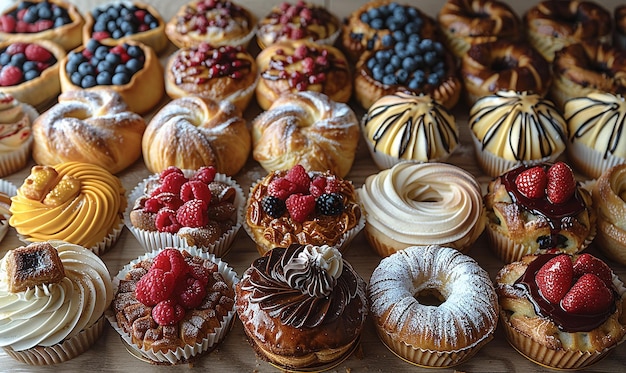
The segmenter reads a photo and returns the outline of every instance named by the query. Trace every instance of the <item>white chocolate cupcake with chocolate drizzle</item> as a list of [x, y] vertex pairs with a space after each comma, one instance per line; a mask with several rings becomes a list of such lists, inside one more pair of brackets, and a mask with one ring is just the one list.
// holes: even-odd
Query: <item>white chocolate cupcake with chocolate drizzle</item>
[[567, 101], [564, 107], [564, 116], [567, 123], [569, 135], [569, 142], [567, 146], [567, 155], [574, 167], [589, 177], [597, 178], [605, 171], [616, 165], [626, 163], [626, 137], [622, 133], [626, 119], [626, 103], [624, 97], [610, 93], [600, 92], [595, 92], [582, 97], [578, 97]]
[[472, 106], [468, 123], [475, 150], [476, 159], [483, 172], [492, 177], [496, 177], [516, 166], [522, 165], [530, 165], [546, 162], [554, 162], [565, 150], [567, 131], [565, 120], [553, 103], [536, 94], [526, 92], [506, 91], [500, 91], [492, 95], [483, 97]]
[[373, 160], [380, 169], [389, 168], [402, 161], [429, 162], [444, 161], [450, 156], [459, 144], [459, 132], [453, 115], [443, 106], [437, 102], [429, 95], [414, 95], [401, 92], [381, 97], [371, 106], [361, 122], [361, 129]]

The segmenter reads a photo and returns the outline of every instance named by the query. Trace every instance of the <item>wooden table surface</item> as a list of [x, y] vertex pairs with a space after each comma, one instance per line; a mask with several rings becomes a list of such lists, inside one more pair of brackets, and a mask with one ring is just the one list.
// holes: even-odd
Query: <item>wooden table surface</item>
[[[15, 361], [0, 349], [0, 371], [22, 372], [44, 372], [59, 369], [65, 371], [128, 372], [154, 370], [163, 372], [191, 368], [191, 366], [157, 367], [139, 360], [127, 352], [118, 335], [113, 329], [107, 326], [103, 335], [90, 350], [75, 359], [54, 367], [32, 367]], [[214, 372], [274, 372], [278, 370], [257, 357], [245, 338], [241, 323], [237, 319], [232, 329], [223, 342], [216, 350], [196, 361], [192, 368], [196, 370], [205, 369]], [[400, 360], [379, 341], [370, 317], [362, 334], [360, 346], [354, 354], [330, 372], [349, 372], [428, 371]], [[509, 345], [499, 326], [494, 339], [465, 364], [444, 371], [489, 372], [535, 372], [550, 371], [525, 359]], [[481, 173], [475, 163], [468, 132], [467, 119], [468, 108], [460, 104], [454, 111], [461, 134], [461, 144], [448, 161], [473, 173], [481, 183], [484, 192], [490, 178]], [[112, 275], [116, 275], [121, 267], [144, 252], [132, 234], [125, 228], [119, 240], [103, 257]], [[360, 233], [351, 244], [344, 256], [367, 282], [380, 259]], [[223, 258], [240, 276], [258, 255], [254, 244], [242, 228], [229, 253]], [[378, 172], [362, 140], [353, 167], [347, 177], [356, 187], [360, 187], [368, 175]], [[493, 277], [504, 264], [492, 254], [483, 235], [468, 252]], [[619, 346], [600, 362], [588, 368], [587, 371], [604, 372], [622, 372], [626, 370], [626, 343]], [[245, 167], [235, 178], [245, 191], [249, 190], [250, 183], [267, 174], [251, 156]], [[121, 179], [128, 192], [149, 174], [141, 160], [118, 175]], [[320, 0], [312, 2], [324, 4], [336, 15], [344, 18], [366, 1], [363, 0]], [[278, 0], [239, 0], [240, 4], [249, 8], [259, 17], [263, 17]], [[167, 21], [185, 1], [150, 0], [150, 2]], [[0, 258], [7, 250], [20, 246], [15, 231], [12, 227], [8, 235], [0, 244]], [[421, 10], [435, 17], [443, 1], [424, 0], [419, 2], [413, 1]], [[79, 0], [74, 2], [83, 14], [105, 1]], [[29, 173], [30, 166], [19, 172], [4, 178], [19, 186]], [[532, 0], [525, 2], [508, 1], [519, 15], [537, 1]], [[607, 261], [622, 280], [626, 282], [626, 267], [613, 262]], [[246, 118], [251, 119], [261, 111], [253, 100], [246, 113]], [[602, 1], [605, 7], [612, 11], [619, 1]], [[161, 55], [162, 63], [176, 48], [171, 44], [168, 50]], [[350, 104], [360, 118], [364, 113], [357, 103]], [[592, 244], [588, 251], [597, 256], [604, 257]], [[258, 52], [253, 40], [250, 49], [253, 54]], [[169, 100], [165, 96], [159, 106], [163, 105]], [[0, 0], [0, 7], [8, 2]], [[145, 117], [150, 120], [151, 114]]]

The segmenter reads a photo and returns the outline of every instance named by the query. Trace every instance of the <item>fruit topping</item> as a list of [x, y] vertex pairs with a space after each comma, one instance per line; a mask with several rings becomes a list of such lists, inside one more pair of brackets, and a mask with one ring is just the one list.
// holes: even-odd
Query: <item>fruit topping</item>
[[587, 253], [582, 253], [576, 260], [573, 266], [574, 274], [575, 276], [579, 277], [586, 273], [590, 273], [594, 274], [600, 278], [608, 287], [612, 286], [612, 271], [606, 263], [599, 259]]
[[252, 59], [243, 47], [237, 46], [227, 46], [213, 47], [206, 43], [202, 43], [197, 47], [192, 47], [182, 50], [176, 54], [175, 59], [172, 65], [172, 69], [175, 74], [177, 84], [189, 83], [200, 84], [214, 78], [229, 77], [233, 79], [241, 79], [252, 71]]
[[613, 301], [613, 295], [611, 291], [599, 277], [591, 273], [586, 273], [580, 277], [567, 293], [562, 300], [562, 307], [567, 311], [576, 314], [595, 314], [600, 313], [609, 307]]
[[536, 199], [544, 197], [547, 183], [547, 175], [543, 167], [538, 166], [529, 169], [519, 174], [516, 179], [515, 182], [521, 194], [532, 199]]
[[152, 310], [152, 316], [156, 322], [160, 325], [173, 325], [177, 323], [184, 318], [185, 312], [184, 308], [173, 300], [167, 300], [158, 303]]
[[[293, 4], [286, 2], [281, 3], [278, 7], [267, 16], [265, 21], [271, 25], [283, 25], [277, 32], [277, 38], [282, 37], [293, 40], [304, 39], [302, 38], [311, 37], [315, 40], [326, 37], [328, 33], [320, 35], [318, 34], [320, 27], [332, 28], [330, 32], [333, 32], [336, 26], [333, 26], [333, 17], [324, 7], [307, 4], [305, 1], [300, 0]], [[317, 26], [310, 31], [308, 29], [312, 25]]]
[[277, 197], [270, 195], [263, 197], [262, 204], [263, 210], [270, 216], [273, 218], [278, 218], [282, 216], [286, 210], [285, 201]]
[[546, 188], [546, 194], [551, 202], [557, 204], [564, 203], [572, 197], [576, 189], [576, 181], [572, 170], [568, 165], [563, 162], [557, 162], [549, 168], [547, 172], [548, 178], [548, 182]]
[[316, 202], [316, 207], [319, 212], [323, 215], [333, 216], [340, 215], [344, 209], [343, 196], [338, 193], [325, 193], [318, 198]]
[[0, 86], [14, 86], [39, 77], [43, 71], [58, 61], [52, 53], [40, 45], [32, 43], [16, 42], [8, 46], [0, 51]]
[[194, 31], [200, 34], [206, 34], [209, 28], [220, 28], [224, 29], [228, 28], [230, 22], [234, 19], [240, 18], [247, 19], [246, 11], [241, 7], [228, 0], [201, 0], [195, 3], [195, 8], [187, 6], [183, 15], [179, 19], [177, 26], [177, 31], [185, 33], [190, 31]]
[[573, 276], [573, 268], [572, 263], [568, 255], [563, 254], [555, 257], [549, 261], [537, 272], [536, 279], [537, 285], [543, 297], [553, 304], [558, 304], [571, 287]]
[[92, 11], [94, 22], [92, 33], [92, 37], [97, 40], [101, 40], [107, 38], [119, 39], [126, 36], [130, 36], [159, 27], [159, 20], [147, 10], [132, 4], [120, 3], [113, 3], [103, 7], [97, 8]]
[[25, 1], [21, 1], [15, 9], [0, 16], [0, 32], [11, 33], [35, 33], [62, 26], [71, 23], [72, 21], [66, 9], [49, 1], [45, 0], [40, 2]]
[[308, 174], [302, 165], [297, 164], [288, 171], [285, 176], [285, 179], [289, 180], [293, 185], [292, 193], [308, 193], [311, 180]]
[[307, 218], [315, 212], [316, 202], [315, 197], [311, 195], [295, 194], [291, 194], [285, 202], [288, 211], [292, 219], [297, 222], [302, 223], [307, 220]]

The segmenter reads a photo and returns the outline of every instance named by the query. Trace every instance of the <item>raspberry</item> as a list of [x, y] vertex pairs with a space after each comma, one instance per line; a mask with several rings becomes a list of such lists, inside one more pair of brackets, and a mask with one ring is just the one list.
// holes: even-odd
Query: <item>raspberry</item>
[[13, 86], [18, 84], [22, 81], [23, 75], [22, 70], [16, 66], [6, 65], [0, 71], [0, 86]]
[[5, 14], [0, 17], [0, 31], [7, 33], [13, 33], [15, 30], [16, 26], [16, 22], [15, 18]]
[[6, 48], [5, 52], [11, 56], [16, 54], [25, 53], [25, 50], [28, 44], [29, 43], [20, 42], [16, 42], [11, 44]]
[[192, 277], [188, 277], [184, 283], [180, 284], [184, 284], [177, 293], [179, 302], [184, 308], [189, 309], [197, 308], [201, 304], [203, 300], [206, 295], [206, 290], [202, 283], [198, 280]]
[[303, 166], [297, 163], [291, 170], [289, 170], [284, 178], [292, 182], [295, 186], [292, 193], [308, 193], [311, 181], [309, 176]]
[[160, 193], [156, 195], [147, 199], [144, 204], [144, 210], [149, 212], [156, 213], [162, 208], [167, 208], [176, 211], [184, 202], [173, 193]]
[[176, 279], [186, 274], [189, 270], [188, 266], [185, 260], [180, 251], [172, 248], [167, 248], [162, 251], [154, 258], [153, 263], [151, 269], [157, 268], [162, 270], [173, 274]]
[[174, 166], [169, 166], [169, 167], [162, 171], [161, 172], [159, 176], [161, 181], [163, 181], [166, 176], [172, 173], [178, 173], [182, 175], [183, 175], [183, 173], [178, 167]]
[[169, 299], [175, 288], [176, 284], [174, 275], [170, 272], [166, 272], [158, 268], [151, 268], [137, 283], [135, 293], [137, 299], [142, 303], [148, 306], [152, 306], [160, 302]]
[[326, 181], [327, 179], [324, 177], [315, 177], [311, 182], [309, 189], [309, 193], [315, 197], [317, 197], [316, 198], [325, 193]]
[[25, 49], [25, 54], [28, 60], [40, 62], [45, 62], [51, 59], [53, 56], [49, 51], [37, 44], [28, 44]]
[[180, 192], [180, 197], [182, 201], [186, 202], [193, 199], [198, 199], [204, 201], [207, 205], [210, 204], [212, 195], [210, 190], [207, 184], [201, 181], [197, 180], [191, 180], [182, 185]]
[[182, 226], [187, 227], [202, 227], [208, 224], [208, 213], [207, 215], [208, 205], [203, 201], [198, 199], [194, 199], [184, 203], [179, 209], [176, 213], [176, 219]]
[[93, 33], [92, 38], [96, 40], [100, 41], [104, 39], [109, 38], [110, 36], [109, 32], [105, 31], [97, 31]]
[[292, 183], [288, 180], [284, 178], [277, 178], [272, 180], [268, 186], [267, 191], [269, 195], [276, 197], [282, 200], [286, 200], [289, 195], [293, 194], [294, 187]]
[[176, 324], [185, 317], [185, 311], [181, 305], [172, 300], [165, 300], [167, 301], [159, 302], [152, 310], [152, 317], [158, 324], [163, 326]]
[[202, 167], [198, 170], [197, 171], [193, 177], [193, 180], [198, 180], [203, 182], [207, 184], [213, 182], [216, 174], [216, 170], [215, 167], [211, 166], [204, 166], [206, 167]]
[[200, 282], [205, 287], [207, 283], [208, 284], [211, 273], [209, 269], [201, 265], [189, 265], [188, 267], [189, 271], [189, 275]]
[[170, 173], [162, 179], [161, 191], [165, 192], [169, 192], [178, 195], [182, 186], [187, 180], [185, 176], [181, 173]]
[[307, 220], [307, 219], [315, 210], [316, 203], [315, 201], [315, 197], [311, 195], [293, 194], [287, 198], [286, 202], [286, 206], [289, 213], [292, 219], [297, 222], [301, 223]]
[[286, 206], [284, 201], [274, 196], [268, 195], [263, 198], [262, 203], [263, 210], [270, 216], [273, 218], [278, 218], [283, 215], [286, 210]]
[[32, 27], [32, 32], [39, 32], [47, 30], [53, 28], [54, 24], [53, 20], [49, 20], [43, 19], [45, 20], [40, 20], [35, 23]]
[[341, 181], [334, 177], [330, 177], [332, 178], [326, 178], [326, 183], [324, 191], [326, 193], [336, 193], [340, 192], [341, 188]]
[[177, 219], [177, 215], [176, 211], [167, 208], [163, 208], [158, 211], [155, 220], [155, 224], [159, 232], [163, 232], [176, 233], [181, 227], [181, 225]]

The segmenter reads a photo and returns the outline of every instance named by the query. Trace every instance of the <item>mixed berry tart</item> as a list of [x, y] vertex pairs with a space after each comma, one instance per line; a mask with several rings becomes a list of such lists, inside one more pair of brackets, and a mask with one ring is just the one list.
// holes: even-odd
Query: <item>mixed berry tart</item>
[[217, 101], [226, 100], [234, 104], [242, 113], [245, 109], [253, 96], [258, 80], [258, 73], [255, 59], [241, 46], [226, 46], [214, 47], [206, 43], [202, 43], [196, 46], [181, 48], [169, 57], [166, 68], [165, 87], [167, 94], [174, 99], [190, 95], [195, 95], [209, 98]]
[[69, 2], [62, 0], [30, 0], [16, 2], [16, 4], [4, 10], [0, 16], [0, 41], [18, 38], [24, 41], [47, 40], [58, 43], [66, 52], [82, 44], [82, 28], [85, 22], [83, 17], [75, 6]]
[[272, 8], [269, 14], [260, 21], [256, 32], [257, 42], [262, 49], [276, 42], [284, 40], [297, 40], [304, 39], [314, 41], [321, 44], [333, 45], [341, 30], [339, 19], [322, 6], [317, 5], [301, 0], [299, 0], [295, 3], [284, 2]]
[[106, 86], [118, 92], [128, 105], [131, 111], [141, 114], [150, 110], [159, 102], [164, 92], [164, 86], [163, 69], [154, 50], [149, 46], [135, 41], [129, 40], [113, 46], [103, 44], [94, 39], [90, 39], [86, 44], [68, 53], [61, 63], [60, 72], [61, 89], [63, 92], [76, 89], [89, 89], [93, 87]]
[[177, 13], [167, 22], [165, 32], [170, 41], [180, 48], [198, 45], [201, 41], [216, 46], [229, 45], [246, 47], [254, 35], [257, 20], [254, 14], [244, 7], [229, 0], [193, 0], [180, 8]]
[[52, 100], [60, 93], [61, 89], [59, 78], [60, 63], [66, 54], [64, 49], [56, 43], [44, 40], [20, 41], [20, 38], [9, 41], [0, 42], [0, 87], [4, 93], [8, 94], [19, 101], [37, 107], [42, 106]]
[[95, 39], [105, 44], [116, 44], [121, 41], [134, 40], [149, 46], [159, 53], [168, 45], [168, 40], [165, 34], [165, 23], [161, 16], [155, 8], [148, 4], [134, 1], [118, 1], [105, 4], [97, 7], [85, 16], [85, 25], [83, 29], [83, 40]]
[[312, 91], [321, 92], [328, 96], [331, 100], [342, 103], [348, 102], [352, 93], [352, 76], [347, 59], [340, 50], [332, 46], [319, 44], [306, 40], [278, 42], [264, 49], [257, 55], [256, 60], [260, 76], [256, 91], [257, 102], [262, 109], [267, 110], [280, 95], [287, 92]]

